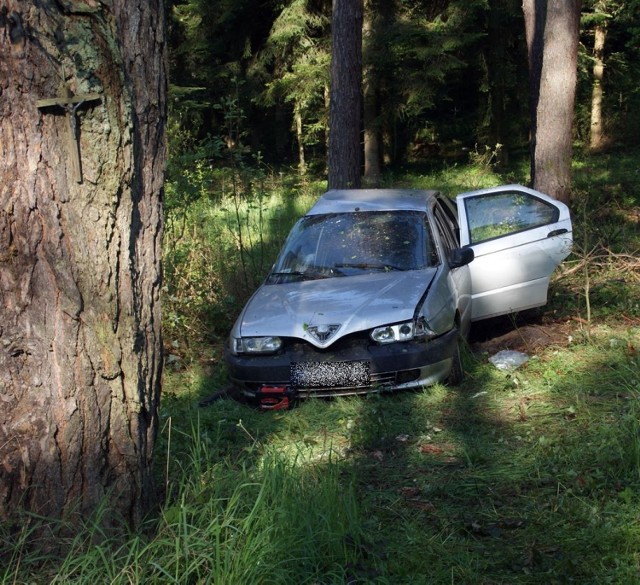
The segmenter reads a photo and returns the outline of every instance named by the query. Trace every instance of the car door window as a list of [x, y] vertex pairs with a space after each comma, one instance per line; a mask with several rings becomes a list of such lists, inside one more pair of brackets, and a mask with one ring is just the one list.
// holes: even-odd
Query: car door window
[[465, 200], [466, 214], [468, 219], [469, 237], [470, 243], [474, 244], [554, 223], [558, 220], [559, 211], [557, 207], [530, 194], [516, 191], [507, 191], [470, 197]]
[[450, 254], [454, 249], [459, 247], [459, 243], [456, 236], [456, 229], [451, 223], [450, 219], [440, 206], [439, 204], [436, 204], [433, 209], [434, 217], [445, 251], [446, 256], [449, 257]]
[[472, 321], [526, 309], [546, 304], [551, 273], [570, 252], [572, 240], [572, 228], [569, 208], [564, 204], [538, 191], [519, 185], [510, 185], [458, 194], [456, 198], [461, 231], [461, 243], [473, 247], [475, 260], [469, 265], [472, 285]]
[[460, 247], [460, 232], [457, 211], [453, 204], [450, 200], [438, 197], [436, 201], [436, 207], [439, 213], [441, 212], [444, 216], [444, 220], [449, 227], [452, 234], [455, 245], [454, 246], [455, 248]]

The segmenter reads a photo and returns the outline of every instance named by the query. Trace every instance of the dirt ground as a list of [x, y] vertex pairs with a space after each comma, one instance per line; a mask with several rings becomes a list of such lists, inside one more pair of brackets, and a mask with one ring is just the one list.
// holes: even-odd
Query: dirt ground
[[555, 321], [548, 317], [542, 317], [535, 315], [524, 315], [517, 320], [507, 317], [502, 317], [474, 323], [470, 336], [470, 345], [473, 353], [487, 353], [491, 355], [503, 350], [511, 350], [523, 352], [532, 355], [549, 346], [563, 347], [569, 344], [572, 334], [580, 324], [572, 320], [568, 321]]

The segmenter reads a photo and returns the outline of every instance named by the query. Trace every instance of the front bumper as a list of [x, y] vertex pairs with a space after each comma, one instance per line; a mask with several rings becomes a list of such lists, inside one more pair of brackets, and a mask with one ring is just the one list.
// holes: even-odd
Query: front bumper
[[[291, 397], [303, 397], [314, 396], [323, 397], [369, 393], [421, 387], [445, 380], [449, 373], [457, 345], [459, 330], [455, 328], [440, 337], [427, 341], [375, 345], [368, 339], [345, 339], [324, 350], [320, 350], [306, 343], [288, 340], [282, 352], [276, 355], [260, 356], [233, 355], [227, 350], [225, 355], [232, 383], [240, 389], [245, 396], [259, 398], [266, 393], [284, 393]], [[312, 375], [315, 368], [319, 371], [327, 369], [337, 375]], [[301, 370], [312, 374], [301, 376], [296, 373]], [[350, 375], [348, 369], [357, 370], [356, 374]], [[366, 375], [361, 372], [366, 369]]]

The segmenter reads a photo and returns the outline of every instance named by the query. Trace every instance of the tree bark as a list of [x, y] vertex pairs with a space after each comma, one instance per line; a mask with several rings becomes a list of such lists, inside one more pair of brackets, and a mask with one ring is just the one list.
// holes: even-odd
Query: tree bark
[[332, 45], [328, 169], [328, 188], [358, 188], [361, 183], [361, 137], [362, 77], [362, 44], [363, 0], [333, 0], [332, 25]]
[[581, 0], [522, 0], [529, 57], [531, 108], [531, 180], [534, 187], [564, 202], [569, 203], [571, 187], [572, 134], [575, 95], [580, 11]]
[[604, 91], [603, 89], [604, 69], [604, 51], [607, 29], [605, 23], [596, 25], [594, 33], [593, 64], [593, 80], [591, 106], [590, 135], [590, 151], [597, 152], [602, 149], [606, 142], [603, 123], [603, 116], [602, 107]]
[[294, 118], [296, 130], [296, 137], [298, 148], [298, 171], [301, 176], [305, 176], [307, 172], [307, 168], [305, 155], [304, 142], [303, 121], [302, 114], [299, 107], [294, 107]]
[[[166, 93], [163, 4], [161, 0], [38, 0], [0, 0], [0, 109], [0, 521], [22, 508], [49, 517], [87, 517], [105, 501], [135, 527], [154, 501], [151, 461], [156, 433], [162, 359], [160, 306], [162, 213], [161, 201], [165, 156], [164, 137]], [[100, 94], [98, 99], [66, 108], [41, 103], [66, 92], [76, 95]], [[80, 158], [80, 176], [73, 175], [71, 162], [74, 147]], [[75, 117], [76, 129], [70, 133], [67, 121]]]
[[364, 134], [364, 182], [367, 186], [374, 187], [379, 186], [381, 174], [381, 159], [380, 136], [378, 121], [378, 102], [377, 98], [378, 86], [378, 79], [374, 57], [375, 49], [375, 23], [374, 7], [370, 0], [365, 3], [363, 31], [363, 60], [367, 61], [363, 68], [363, 112]]

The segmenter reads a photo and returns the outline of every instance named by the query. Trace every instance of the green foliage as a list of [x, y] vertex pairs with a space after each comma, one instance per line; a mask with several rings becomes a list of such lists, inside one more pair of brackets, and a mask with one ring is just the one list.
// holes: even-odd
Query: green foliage
[[[444, 0], [425, 2], [421, 0], [367, 1], [365, 6], [373, 28], [365, 37], [365, 77], [373, 83], [378, 113], [371, 122], [382, 143], [382, 156], [387, 166], [409, 161], [424, 161], [436, 155], [464, 159], [463, 146], [503, 144], [500, 164], [528, 142], [528, 65], [521, 3], [509, 0], [499, 2]], [[269, 164], [294, 163], [302, 156], [300, 168], [324, 169], [326, 161], [327, 102], [330, 54], [330, 3], [322, 0], [269, 0], [258, 5], [247, 0], [211, 3], [200, 0], [172, 0], [170, 7], [171, 122], [169, 131], [172, 156], [192, 151], [210, 135], [215, 137], [226, 124], [224, 110], [219, 107], [227, 99], [234, 100], [236, 109], [244, 113], [243, 126], [254, 151], [261, 151]], [[581, 39], [582, 50], [576, 107], [576, 136], [582, 143], [588, 138], [591, 111], [593, 26], [606, 23], [604, 116], [607, 133], [613, 143], [636, 144], [640, 131], [638, 67], [639, 1], [595, 0], [584, 3]]]
[[[328, 14], [309, 0], [294, 0], [284, 7], [273, 23], [269, 36], [254, 67], [254, 74], [259, 71], [261, 77], [265, 79], [265, 89], [255, 100], [262, 105], [279, 107], [285, 103], [294, 114], [290, 127], [295, 130], [300, 147], [322, 144], [328, 128], [327, 115], [325, 107], [325, 94], [329, 84], [329, 71], [330, 55], [328, 39], [330, 18]], [[301, 164], [301, 171], [306, 172], [306, 165]], [[296, 123], [297, 116], [300, 128]]]
[[[221, 358], [222, 341], [208, 344], [209, 359], [166, 370], [155, 464], [161, 507], [139, 533], [130, 533], [104, 508], [82, 524], [27, 517], [18, 525], [0, 524], [0, 583], [113, 583], [370, 584], [421, 583], [636, 583], [640, 546], [637, 513], [640, 497], [640, 288], [636, 263], [640, 238], [637, 151], [576, 160], [574, 206], [575, 250], [552, 285], [550, 303], [538, 320], [513, 319], [505, 339], [499, 336], [500, 321], [489, 322], [490, 342], [479, 335], [465, 357], [466, 380], [456, 389], [437, 385], [422, 391], [331, 400], [307, 400], [290, 411], [264, 412], [230, 398], [201, 402], [227, 385]], [[208, 332], [201, 322], [209, 309], [230, 323], [241, 303], [225, 308], [224, 296], [235, 279], [243, 280], [240, 238], [243, 242], [247, 277], [254, 283], [261, 271], [258, 251], [283, 240], [287, 224], [304, 211], [318, 185], [307, 187], [241, 159], [237, 166], [201, 170], [211, 181], [194, 180], [197, 194], [169, 212], [166, 243], [167, 291], [185, 301], [165, 300], [190, 326], [167, 330], [185, 345]], [[509, 177], [496, 175], [491, 165], [448, 166], [436, 171], [384, 177], [387, 185], [440, 188], [447, 193], [523, 179], [525, 165], [514, 166]], [[521, 348], [531, 356], [526, 365], [510, 373], [496, 369], [486, 359], [497, 347]], [[587, 297], [592, 307], [589, 320], [584, 313]], [[221, 337], [224, 326], [213, 325]]]
[[640, 281], [638, 277], [638, 252], [640, 248], [640, 225], [637, 214], [640, 203], [637, 168], [638, 151], [629, 151], [624, 154], [619, 152], [590, 157], [574, 162], [575, 187], [573, 201], [574, 248], [571, 267], [565, 267], [565, 277], [553, 303], [571, 304], [580, 317], [589, 320], [610, 317], [634, 318], [640, 315]]
[[197, 400], [207, 392], [208, 375], [173, 374], [167, 380], [157, 461], [166, 499], [160, 512], [141, 533], [116, 538], [100, 529], [103, 510], [94, 521], [78, 527], [67, 554], [58, 559], [29, 538], [29, 524], [14, 534], [0, 528], [0, 583], [346, 583], [491, 583], [631, 583], [635, 580], [640, 542], [636, 519], [640, 490], [640, 373], [638, 327], [597, 326], [587, 336], [576, 321], [550, 346], [538, 349], [527, 365], [513, 372], [497, 371], [480, 352], [467, 362], [467, 380], [457, 389], [435, 386], [422, 392], [305, 402], [292, 411], [263, 413], [229, 399], [198, 409]]
[[[294, 221], [305, 212], [309, 193], [317, 193], [318, 187], [310, 184], [296, 185], [295, 180], [275, 172], [264, 164], [260, 153], [254, 154], [245, 143], [245, 114], [237, 97], [225, 97], [214, 108], [221, 113], [223, 123], [219, 133], [197, 141], [194, 137], [184, 138], [177, 127], [168, 138], [176, 147], [171, 153], [165, 192], [164, 283], [164, 331], [173, 359], [191, 357], [200, 344], [225, 336], [239, 310], [273, 263], [282, 242]], [[185, 144], [194, 144], [191, 150], [182, 149]]]
[[176, 347], [185, 349], [209, 339], [226, 335], [237, 313], [273, 263], [280, 246], [293, 223], [304, 211], [310, 200], [303, 192], [297, 196], [278, 175], [266, 175], [259, 170], [244, 169], [240, 174], [226, 168], [213, 173], [202, 173], [208, 180], [204, 183], [199, 180], [195, 182], [201, 195], [168, 215], [165, 231], [164, 264], [165, 268], [164, 307], [165, 337]]
[[582, 141], [587, 141], [590, 126], [593, 59], [594, 30], [597, 25], [606, 29], [606, 40], [604, 50], [605, 65], [603, 82], [604, 96], [602, 105], [604, 117], [604, 129], [610, 146], [618, 146], [622, 144], [637, 145], [640, 126], [640, 111], [639, 72], [635, 64], [640, 57], [639, 45], [640, 37], [640, 29], [637, 25], [640, 18], [640, 3], [636, 0], [629, 2], [621, 2], [617, 0], [592, 0], [583, 6], [578, 90], [576, 106], [576, 131]]
[[174, 356], [188, 357], [204, 342], [225, 337], [240, 309], [270, 268], [285, 237], [293, 224], [306, 210], [322, 187], [312, 184], [295, 185], [295, 180], [269, 169], [240, 142], [231, 148], [220, 146], [221, 140], [207, 139], [186, 166], [185, 156], [178, 158], [184, 166], [166, 184], [163, 309], [164, 334]]
[[[330, 3], [316, 0], [293, 0], [263, 3], [259, 8], [246, 1], [211, 4], [197, 0], [177, 0], [172, 3], [170, 51], [174, 134], [189, 134], [198, 142], [224, 124], [216, 105], [232, 94], [247, 117], [244, 127], [250, 129], [253, 147], [266, 153], [268, 163], [290, 161], [305, 148], [311, 167], [322, 168], [325, 162], [330, 51]], [[365, 4], [373, 24], [365, 52], [365, 65], [374, 75], [378, 109], [377, 120], [371, 121], [384, 139], [385, 160], [400, 161], [424, 144], [418, 134], [428, 131], [431, 143], [463, 142], [468, 145], [477, 141], [511, 143], [501, 133], [488, 131], [500, 123], [508, 137], [514, 126], [519, 137], [523, 132], [521, 104], [527, 102], [517, 95], [526, 85], [526, 67], [521, 58], [524, 41], [513, 5], [493, 7], [484, 0], [460, 2], [371, 2]], [[495, 121], [490, 104], [504, 112], [509, 124]], [[487, 32], [488, 15], [498, 14], [494, 28]], [[505, 49], [494, 57], [487, 54], [497, 45]]]
[[428, 8], [422, 3], [411, 2], [371, 3], [372, 32], [365, 47], [364, 60], [375, 82], [379, 103], [379, 116], [375, 124], [383, 136], [401, 132], [405, 139], [398, 136], [394, 144], [394, 155], [387, 155], [393, 161], [405, 159], [405, 151], [411, 158], [428, 156], [427, 146], [432, 149], [456, 141], [467, 144], [475, 142], [478, 116], [475, 103], [469, 108], [462, 102], [473, 93], [477, 92], [480, 81], [475, 72], [478, 68], [477, 53], [481, 50], [486, 33], [477, 24], [487, 7], [484, 1], [462, 3], [454, 2], [433, 3]]

